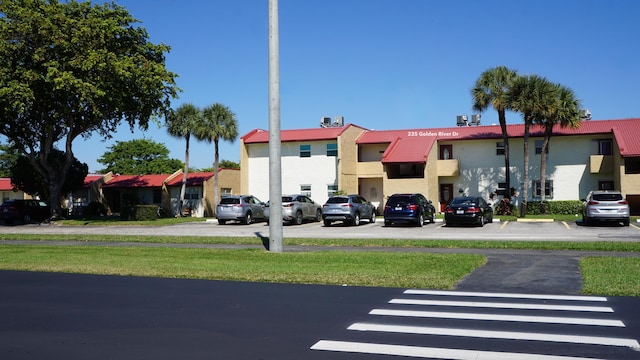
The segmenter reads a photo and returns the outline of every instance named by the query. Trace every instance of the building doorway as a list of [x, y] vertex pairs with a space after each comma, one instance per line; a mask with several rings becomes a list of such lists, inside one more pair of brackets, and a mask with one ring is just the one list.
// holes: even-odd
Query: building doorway
[[453, 198], [454, 197], [453, 192], [453, 184], [440, 184], [439, 192], [440, 212], [443, 212], [445, 208], [446, 208]]

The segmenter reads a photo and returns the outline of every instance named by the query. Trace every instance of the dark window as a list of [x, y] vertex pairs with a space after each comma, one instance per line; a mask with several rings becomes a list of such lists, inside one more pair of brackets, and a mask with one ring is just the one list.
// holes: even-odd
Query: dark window
[[[543, 140], [536, 140], [535, 143], [535, 154], [541, 154], [542, 152]], [[549, 144], [547, 144], [546, 152], [548, 155], [549, 151]]]
[[606, 140], [599, 140], [599, 155], [611, 155], [613, 154], [613, 150], [612, 141], [608, 139], [604, 139]]
[[599, 181], [598, 185], [598, 189], [601, 190], [614, 190], [614, 185], [613, 181]]
[[300, 148], [300, 157], [311, 157], [311, 146], [309, 145], [300, 145], [299, 150]]
[[496, 155], [504, 155], [505, 153], [505, 147], [504, 142], [496, 142]]
[[[551, 180], [546, 180], [545, 183], [545, 197], [548, 198], [552, 198], [553, 196], [553, 181]], [[541, 197], [541, 182], [538, 180], [534, 180], [533, 183], [533, 196], [539, 198]]]
[[154, 189], [153, 192], [153, 203], [156, 204], [160, 204], [162, 201], [162, 190], [160, 189]]
[[625, 163], [625, 174], [640, 174], [640, 157], [634, 157], [632, 158], [626, 158], [624, 159]]
[[331, 144], [327, 144], [326, 146], [327, 156], [338, 156], [338, 148], [337, 144], [333, 143]]

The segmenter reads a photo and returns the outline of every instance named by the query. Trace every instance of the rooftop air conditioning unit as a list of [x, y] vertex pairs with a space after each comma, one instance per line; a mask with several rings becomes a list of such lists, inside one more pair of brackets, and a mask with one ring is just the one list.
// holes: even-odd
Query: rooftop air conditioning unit
[[334, 119], [334, 126], [336, 126], [340, 127], [344, 125], [344, 117], [342, 116], [335, 116]]
[[580, 116], [581, 120], [591, 120], [591, 111], [588, 109], [583, 109], [581, 110], [580, 111]]
[[332, 121], [331, 117], [321, 117], [320, 126], [323, 127], [330, 127], [332, 122]]
[[480, 114], [473, 114], [472, 117], [471, 124], [476, 126], [480, 126], [480, 122], [481, 116]]
[[468, 116], [466, 115], [461, 115], [457, 116], [457, 126], [468, 126]]

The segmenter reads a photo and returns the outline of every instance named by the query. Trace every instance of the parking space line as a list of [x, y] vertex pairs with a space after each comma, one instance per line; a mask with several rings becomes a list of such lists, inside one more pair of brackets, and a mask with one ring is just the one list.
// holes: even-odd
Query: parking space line
[[567, 229], [567, 230], [571, 230], [571, 228], [569, 224], [565, 221], [562, 221], [562, 222]]
[[640, 227], [636, 225], [632, 224], [629, 224], [630, 226], [638, 230], [640, 230]]
[[509, 223], [508, 219], [507, 221], [503, 221], [505, 222], [500, 226], [500, 229], [502, 229]]

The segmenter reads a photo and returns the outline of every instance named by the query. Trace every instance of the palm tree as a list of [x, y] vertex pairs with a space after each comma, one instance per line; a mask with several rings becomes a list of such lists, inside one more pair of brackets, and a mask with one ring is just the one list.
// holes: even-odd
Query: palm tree
[[189, 150], [190, 138], [193, 130], [198, 124], [202, 115], [201, 110], [191, 103], [181, 104], [175, 111], [172, 111], [166, 120], [167, 130], [170, 135], [177, 138], [184, 138], [186, 143], [185, 148], [185, 154], [183, 178], [180, 195], [180, 200], [178, 214], [182, 214], [189, 168]]
[[526, 76], [520, 76], [514, 80], [508, 103], [508, 109], [522, 113], [524, 124], [524, 133], [523, 186], [520, 216], [525, 218], [528, 197], [529, 177], [529, 142], [530, 128], [536, 118], [548, 117], [550, 114], [550, 108], [553, 104], [553, 95], [555, 91], [554, 84], [547, 80], [546, 78], [535, 75], [530, 75]]
[[506, 116], [507, 103], [512, 84], [515, 78], [517, 78], [517, 72], [504, 66], [497, 67], [484, 71], [476, 82], [472, 90], [473, 106], [474, 111], [482, 112], [487, 109], [490, 105], [498, 112], [499, 123], [501, 128], [504, 147], [505, 179], [507, 192], [506, 196], [511, 196], [510, 192], [510, 172], [509, 149], [509, 136], [507, 131]]
[[580, 102], [575, 96], [572, 90], [559, 84], [554, 84], [554, 104], [547, 116], [542, 116], [535, 121], [542, 126], [544, 131], [544, 138], [542, 146], [540, 165], [541, 213], [546, 214], [545, 196], [546, 178], [546, 157], [549, 142], [552, 135], [554, 126], [558, 125], [563, 128], [567, 127], [576, 128], [581, 124], [580, 109]]
[[232, 142], [233, 143], [238, 136], [238, 125], [234, 113], [227, 107], [218, 103], [216, 103], [203, 109], [203, 119], [194, 131], [194, 135], [197, 139], [209, 142], [213, 141], [214, 145], [214, 198], [213, 211], [214, 213], [218, 202], [218, 180], [219, 158], [219, 143], [220, 139]]

